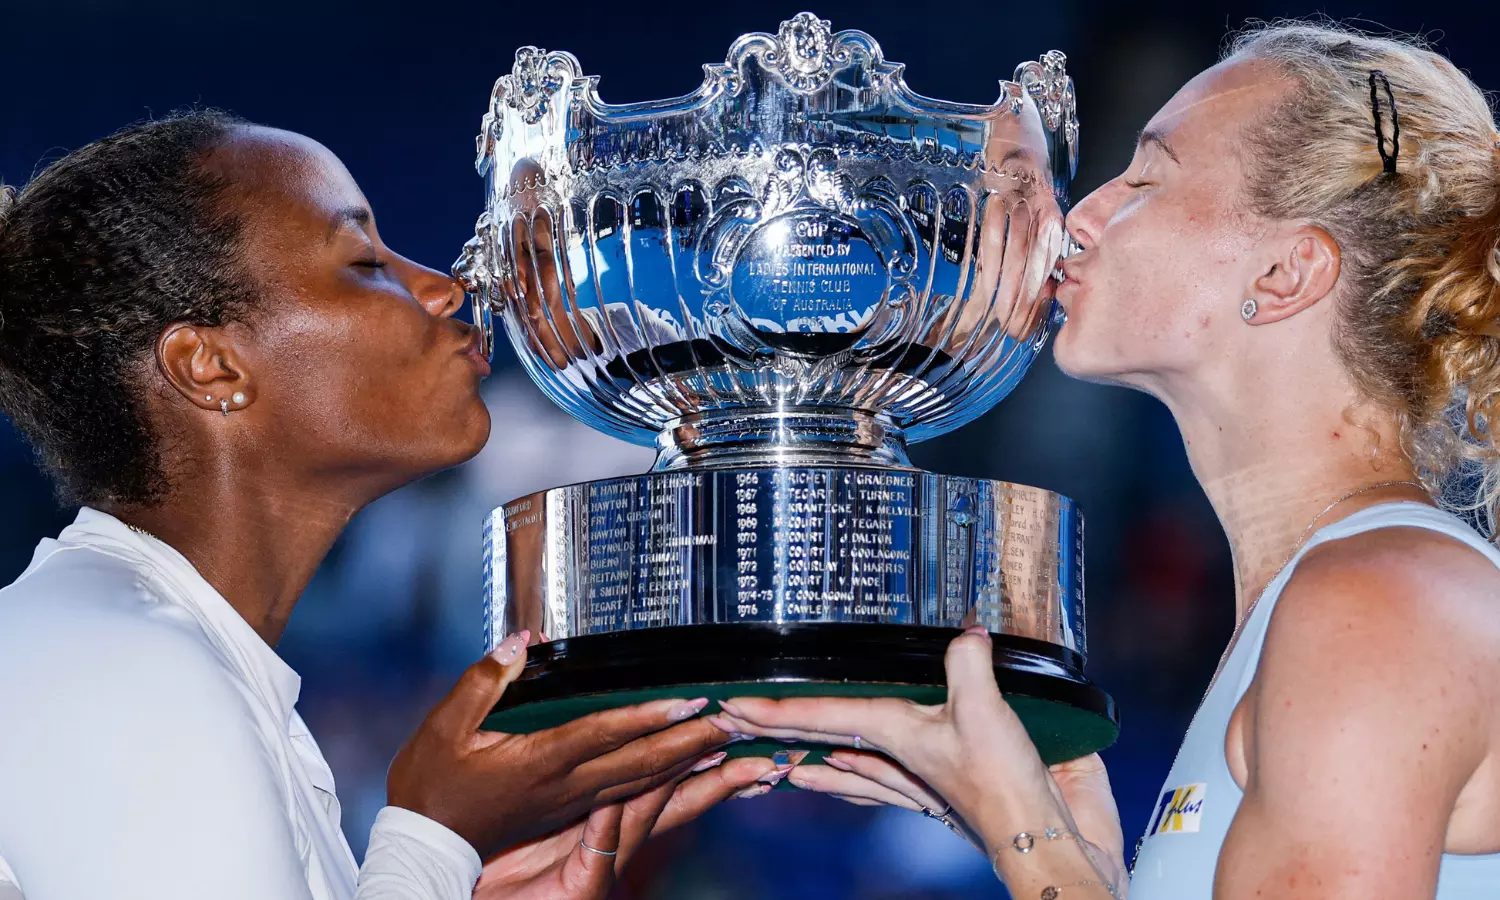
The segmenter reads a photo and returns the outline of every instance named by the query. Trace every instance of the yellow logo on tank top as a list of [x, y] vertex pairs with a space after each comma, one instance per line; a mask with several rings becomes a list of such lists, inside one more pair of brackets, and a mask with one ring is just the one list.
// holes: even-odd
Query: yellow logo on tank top
[[1195, 783], [1163, 791], [1151, 818], [1147, 834], [1151, 836], [1172, 833], [1194, 833], [1199, 831], [1207, 783]]

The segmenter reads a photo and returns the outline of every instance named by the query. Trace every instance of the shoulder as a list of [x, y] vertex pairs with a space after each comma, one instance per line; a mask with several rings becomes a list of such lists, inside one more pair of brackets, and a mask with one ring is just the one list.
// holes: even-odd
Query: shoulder
[[1316, 546], [1304, 557], [1285, 587], [1270, 625], [1266, 650], [1312, 644], [1352, 664], [1362, 660], [1385, 667], [1422, 663], [1433, 654], [1483, 667], [1500, 665], [1500, 567], [1478, 549], [1433, 529], [1405, 526], [1371, 530]]
[[139, 567], [124, 559], [81, 547], [58, 549], [0, 594], [0, 721], [4, 726], [0, 746], [14, 745], [23, 733], [39, 739], [50, 728], [64, 727], [67, 721], [136, 721], [159, 729], [168, 720], [178, 729], [202, 725], [220, 728], [245, 715], [242, 684], [218, 648], [190, 612], [160, 596]]
[[[176, 882], [206, 885], [225, 877], [255, 886], [274, 876], [280, 886], [293, 885], [299, 873], [284, 776], [271, 735], [275, 725], [217, 646], [187, 610], [161, 597], [129, 562], [87, 550], [65, 550], [0, 594], [0, 797], [0, 846], [29, 884], [70, 885], [53, 896], [97, 896], [96, 888], [115, 879], [136, 880], [122, 896], [141, 896], [148, 886]], [[299, 896], [280, 887], [257, 896]], [[156, 896], [188, 896], [168, 890]]]
[[1217, 883], [1241, 894], [1311, 895], [1310, 889], [1346, 896], [1430, 896], [1457, 800], [1485, 760], [1500, 699], [1500, 571], [1485, 553], [1443, 533], [1418, 527], [1389, 527], [1357, 534], [1315, 547], [1295, 570], [1273, 612], [1258, 667], [1235, 717], [1243, 716], [1244, 732], [1238, 739], [1232, 724], [1227, 741], [1239, 740], [1244, 753], [1244, 798], [1236, 813], [1218, 865]]
[[1482, 552], [1440, 532], [1417, 527], [1390, 527], [1357, 534], [1315, 547], [1298, 566], [1275, 606], [1250, 695], [1251, 748], [1263, 759], [1271, 751], [1303, 758], [1344, 751], [1370, 762], [1377, 756], [1413, 753], [1457, 771], [1472, 767], [1484, 756], [1500, 705], [1500, 569]]

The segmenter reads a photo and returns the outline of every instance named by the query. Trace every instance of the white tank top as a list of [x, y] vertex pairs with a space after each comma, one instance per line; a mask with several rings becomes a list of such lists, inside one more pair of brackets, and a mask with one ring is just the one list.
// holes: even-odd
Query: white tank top
[[[1227, 728], [1233, 712], [1254, 678], [1268, 626], [1279, 597], [1293, 571], [1306, 553], [1321, 543], [1385, 527], [1418, 527], [1440, 532], [1473, 547], [1500, 567], [1500, 552], [1457, 517], [1422, 503], [1401, 502], [1371, 506], [1318, 530], [1267, 587], [1245, 623], [1241, 636], [1190, 726], [1150, 819], [1138, 854], [1131, 883], [1130, 900], [1206, 900], [1211, 897], [1218, 857], [1228, 830], [1244, 795], [1228, 769], [1224, 748]], [[1500, 897], [1500, 855], [1442, 855], [1436, 900], [1474, 900]]]

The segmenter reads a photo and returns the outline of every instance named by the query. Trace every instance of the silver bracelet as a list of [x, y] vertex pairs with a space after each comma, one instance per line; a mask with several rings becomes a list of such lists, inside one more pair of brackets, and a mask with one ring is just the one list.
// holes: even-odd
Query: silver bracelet
[[[1103, 874], [1094, 858], [1094, 849], [1081, 835], [1069, 828], [1048, 827], [1039, 835], [1028, 832], [1020, 832], [1012, 838], [1010, 849], [1023, 855], [1028, 854], [1036, 847], [1038, 838], [1048, 843], [1069, 838], [1077, 843], [1090, 867], [1103, 879]], [[1089, 886], [1098, 886], [1103, 888], [1113, 900], [1124, 900], [1116, 885], [1105, 880], [1084, 879], [1066, 884], [1044, 886], [1039, 895], [1039, 900], [1059, 900], [1067, 888]], [[1006, 848], [1002, 846], [995, 853], [992, 859], [992, 867], [997, 877], [1004, 881], [999, 861]]]
[[1103, 887], [1114, 900], [1120, 900], [1120, 896], [1112, 885], [1087, 879], [1059, 886], [1049, 885], [1043, 888], [1039, 896], [1041, 900], [1058, 900], [1066, 888], [1087, 886], [1092, 885]]

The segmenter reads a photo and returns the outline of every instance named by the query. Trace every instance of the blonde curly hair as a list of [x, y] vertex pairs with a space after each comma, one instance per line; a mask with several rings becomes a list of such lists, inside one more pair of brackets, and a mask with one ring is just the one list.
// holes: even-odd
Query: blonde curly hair
[[[1414, 39], [1375, 36], [1333, 24], [1285, 21], [1253, 26], [1235, 37], [1225, 58], [1271, 62], [1296, 82], [1283, 101], [1248, 129], [1246, 199], [1253, 212], [1275, 219], [1309, 221], [1329, 231], [1343, 252], [1336, 347], [1362, 393], [1400, 416], [1404, 448], [1427, 486], [1457, 510], [1474, 512], [1492, 535], [1500, 496], [1500, 455], [1494, 430], [1500, 409], [1500, 140], [1486, 95], [1447, 59]], [[1393, 173], [1384, 164], [1399, 115], [1399, 139]], [[1388, 141], [1385, 155], [1377, 145], [1379, 126]], [[1389, 81], [1394, 113], [1383, 87]]]

